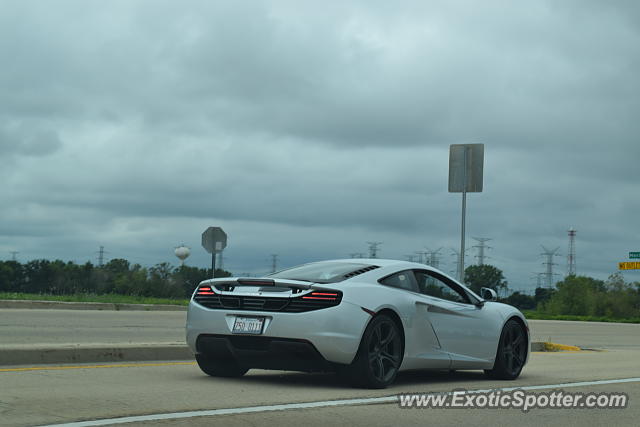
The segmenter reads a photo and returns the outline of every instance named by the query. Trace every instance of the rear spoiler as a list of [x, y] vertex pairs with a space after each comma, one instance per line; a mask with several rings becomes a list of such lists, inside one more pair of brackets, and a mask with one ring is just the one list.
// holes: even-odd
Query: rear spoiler
[[284, 279], [280, 279], [276, 280], [268, 278], [236, 278], [232, 279], [224, 278], [219, 279], [211, 279], [203, 282], [200, 284], [207, 284], [218, 287], [219, 286], [226, 288], [243, 286], [260, 287], [286, 287], [301, 290], [307, 290], [314, 287], [315, 283]]

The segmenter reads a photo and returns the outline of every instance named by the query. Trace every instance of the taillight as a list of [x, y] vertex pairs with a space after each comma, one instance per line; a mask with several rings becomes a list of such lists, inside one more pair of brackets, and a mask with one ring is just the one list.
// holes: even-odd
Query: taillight
[[211, 287], [212, 286], [206, 285], [204, 285], [199, 287], [196, 293], [196, 296], [208, 296], [215, 295], [215, 293]]
[[338, 295], [337, 293], [325, 292], [311, 292], [311, 293], [307, 295], [302, 297], [302, 299], [324, 300], [333, 301], [337, 300], [338, 299]]

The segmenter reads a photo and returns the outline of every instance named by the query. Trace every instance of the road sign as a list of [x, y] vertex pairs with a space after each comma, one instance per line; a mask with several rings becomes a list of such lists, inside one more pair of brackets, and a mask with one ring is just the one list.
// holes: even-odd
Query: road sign
[[459, 279], [462, 283], [464, 276], [465, 232], [466, 214], [466, 196], [467, 192], [482, 192], [483, 180], [484, 144], [452, 144], [450, 147], [449, 170], [449, 181], [448, 186], [449, 192], [454, 192], [462, 193], [461, 238], [461, 245], [458, 262]]
[[482, 192], [483, 184], [484, 144], [452, 144], [450, 147], [449, 170], [449, 182], [448, 184], [449, 192]]
[[619, 269], [622, 270], [633, 270], [640, 269], [640, 262], [619, 262]]
[[202, 246], [210, 253], [220, 253], [226, 247], [227, 243], [227, 236], [225, 232], [219, 227], [208, 227], [202, 234]]
[[629, 252], [629, 258], [634, 259], [640, 259], [640, 252]]

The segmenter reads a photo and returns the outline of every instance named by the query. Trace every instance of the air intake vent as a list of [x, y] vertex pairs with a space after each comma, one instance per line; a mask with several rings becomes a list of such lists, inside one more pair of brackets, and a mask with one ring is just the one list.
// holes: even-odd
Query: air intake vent
[[376, 269], [380, 267], [379, 266], [371, 265], [344, 275], [345, 280], [346, 279], [365, 273]]

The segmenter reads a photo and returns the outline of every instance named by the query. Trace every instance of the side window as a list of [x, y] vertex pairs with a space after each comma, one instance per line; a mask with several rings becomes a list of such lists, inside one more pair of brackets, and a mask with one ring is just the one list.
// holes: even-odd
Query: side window
[[418, 286], [419, 292], [426, 295], [454, 302], [470, 304], [469, 299], [463, 289], [443, 276], [436, 273], [425, 271], [415, 271], [415, 276]]
[[415, 292], [419, 291], [417, 285], [414, 274], [411, 270], [401, 272], [397, 273], [380, 280], [380, 283], [387, 286], [403, 289]]

